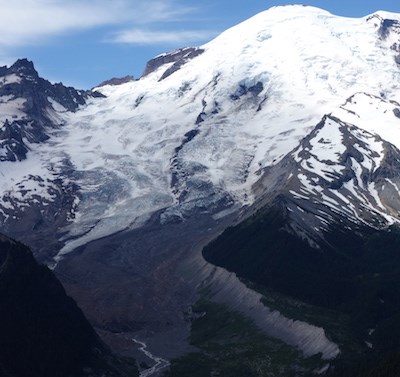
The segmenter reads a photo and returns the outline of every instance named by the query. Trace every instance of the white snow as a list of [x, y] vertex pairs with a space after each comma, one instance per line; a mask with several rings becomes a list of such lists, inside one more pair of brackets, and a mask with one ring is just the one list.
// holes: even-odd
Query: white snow
[[[300, 192], [329, 207], [337, 213], [346, 213], [350, 220], [357, 222], [369, 223], [364, 214], [368, 213], [369, 218], [381, 215], [388, 225], [398, 222], [397, 218], [386, 209], [379, 196], [380, 188], [370, 181], [372, 175], [380, 167], [386, 152], [384, 145], [376, 133], [372, 133], [368, 126], [359, 120], [355, 122], [360, 129], [351, 124], [344, 124], [328, 116], [322, 125], [314, 131], [313, 138], [307, 138], [308, 142], [302, 144], [294, 151], [293, 156], [295, 160], [301, 167], [298, 177], [301, 186], [291, 193], [295, 192], [294, 197], [298, 199]], [[321, 177], [326, 183], [331, 183], [335, 180], [343, 177], [344, 170], [347, 169], [347, 179], [334, 188], [327, 188], [325, 183], [320, 181]], [[379, 101], [383, 102], [383, 106], [390, 106], [386, 102], [363, 94], [360, 99], [370, 98], [374, 99], [376, 104], [380, 105]], [[339, 111], [333, 113], [336, 117], [338, 112], [343, 115], [343, 105]], [[357, 120], [358, 114], [352, 111], [353, 120]], [[391, 110], [393, 115], [393, 103]], [[349, 177], [350, 168], [352, 172]], [[345, 136], [348, 140], [344, 141]]]
[[343, 144], [343, 137], [342, 132], [340, 132], [339, 126], [336, 122], [331, 119], [327, 119], [322, 129], [318, 130], [316, 137], [312, 139], [310, 143], [312, 147], [312, 153], [318, 156], [318, 161], [328, 161], [332, 163], [338, 163], [340, 157], [345, 150], [345, 146]]
[[15, 120], [22, 120], [25, 116], [23, 109], [26, 100], [22, 98], [13, 98], [13, 96], [2, 96], [0, 99], [0, 124], [4, 124], [7, 119], [11, 123]]
[[47, 99], [50, 103], [55, 111], [58, 112], [66, 112], [67, 110], [64, 106], [59, 103], [52, 98], [51, 97], [47, 97]]
[[[112, 172], [125, 182], [123, 200], [116, 199], [105, 206], [102, 219], [112, 218], [113, 226], [106, 226], [93, 232], [91, 236], [96, 237], [130, 224], [138, 217], [178, 202], [177, 197], [185, 187], [176, 186], [177, 193], [173, 193], [170, 186], [173, 170], [171, 162], [186, 133], [196, 128], [200, 132], [179, 151], [180, 171], [186, 180], [208, 182], [227, 192], [240, 203], [249, 205], [254, 199], [251, 188], [259, 178], [257, 173], [261, 167], [275, 164], [294, 148], [325, 114], [336, 108], [355, 92], [379, 94], [384, 88], [387, 98], [400, 99], [396, 82], [400, 82], [400, 72], [388, 47], [379, 44], [376, 25], [365, 18], [352, 19], [335, 16], [313, 7], [290, 6], [273, 8], [256, 16], [225, 32], [209, 43], [200, 47], [206, 51], [163, 81], [158, 81], [171, 63], [140, 80], [121, 85], [99, 88], [108, 98], [93, 101], [87, 108], [69, 116], [67, 120], [66, 136], [59, 147], [67, 153], [78, 170], [91, 173], [99, 169]], [[343, 149], [339, 125], [330, 120], [312, 146], [315, 157], [308, 162], [326, 181], [332, 181], [332, 172], [341, 173], [343, 166], [326, 166], [325, 161], [337, 162]], [[240, 86], [249, 88], [262, 82], [262, 90], [257, 97], [249, 92], [234, 101], [231, 95], [238, 95]], [[307, 190], [300, 197], [316, 191], [315, 184], [303, 178]], [[90, 209], [84, 199], [78, 210]], [[198, 126], [194, 123], [201, 112], [203, 120]], [[121, 207], [131, 209], [131, 216], [122, 211]], [[139, 210], [135, 204], [139, 199], [143, 202]], [[85, 179], [79, 182], [85, 192]], [[90, 223], [90, 216], [86, 216], [85, 223]]]
[[396, 103], [389, 99], [373, 96], [363, 93], [357, 93], [350, 102], [346, 103], [337, 110], [334, 111], [333, 115], [348, 123], [352, 124], [373, 134], [377, 134], [383, 139], [400, 148], [400, 118], [395, 116], [394, 111], [396, 109], [400, 110], [400, 104]]
[[[333, 181], [333, 178], [338, 175], [343, 171], [344, 167], [339, 164], [341, 155], [345, 152], [346, 148], [343, 143], [342, 138], [343, 136], [340, 130], [340, 124], [328, 118], [325, 122], [323, 127], [318, 130], [314, 138], [310, 140], [311, 149], [308, 150], [310, 157], [306, 159], [302, 159], [298, 156], [300, 149], [296, 152], [294, 157], [296, 161], [301, 162], [301, 166], [307, 171], [313, 172], [317, 172], [320, 177], [329, 182]], [[308, 180], [307, 177], [302, 180]], [[314, 183], [312, 186], [316, 186]]]
[[0, 85], [5, 85], [17, 83], [20, 83], [22, 80], [20, 76], [16, 74], [9, 74], [11, 75], [7, 75], [0, 78]]
[[[228, 30], [212, 41], [200, 47], [206, 51], [160, 82], [159, 80], [171, 62], [140, 80], [119, 85], [96, 88], [108, 98], [97, 98], [75, 113], [65, 112], [63, 106], [48, 98], [64, 127], [55, 131], [46, 147], [41, 146], [41, 158], [32, 169], [43, 178], [50, 174], [48, 160], [68, 158], [77, 171], [76, 183], [81, 187], [82, 199], [77, 205], [73, 222], [67, 229], [66, 244], [60, 256], [89, 241], [126, 228], [138, 226], [157, 210], [177, 205], [180, 197], [191, 184], [191, 198], [202, 198], [201, 185], [211, 184], [215, 189], [227, 193], [240, 205], [251, 204], [255, 199], [252, 187], [260, 177], [260, 169], [276, 164], [296, 146], [324, 116], [345, 103], [346, 99], [355, 93], [365, 92], [378, 97], [385, 94], [385, 104], [362, 96], [334, 113], [342, 119], [400, 145], [399, 119], [394, 116], [392, 101], [400, 101], [400, 71], [394, 60], [395, 53], [378, 36], [378, 20], [341, 18], [316, 8], [297, 6], [273, 7]], [[316, 172], [329, 183], [333, 180], [332, 174], [343, 171], [338, 159], [343, 150], [339, 125], [330, 120], [311, 144], [313, 156], [303, 168]], [[4, 98], [0, 104], [0, 114], [16, 114], [21, 117], [22, 104], [11, 98]], [[295, 193], [300, 198], [306, 198], [311, 193], [317, 193], [316, 182], [302, 177], [303, 193]], [[380, 144], [372, 136], [366, 141], [379, 152], [364, 162], [378, 166], [382, 156]], [[185, 134], [196, 129], [199, 133], [188, 142]], [[6, 82], [18, 82], [18, 76], [11, 75]], [[251, 91], [255, 88], [262, 90], [256, 95]], [[342, 196], [335, 202], [349, 200]], [[200, 114], [203, 120], [195, 124]], [[360, 145], [355, 147], [364, 154]], [[72, 241], [67, 239], [81, 235]]]
[[56, 189], [56, 187], [52, 182], [57, 176], [57, 172], [50, 168], [51, 161], [47, 164], [42, 160], [39, 154], [31, 153], [30, 158], [26, 160], [18, 162], [2, 162], [0, 165], [0, 192], [2, 193], [1, 204], [4, 208], [14, 209], [26, 207], [39, 197], [46, 202], [50, 202], [54, 200], [54, 194], [51, 193], [51, 189]]

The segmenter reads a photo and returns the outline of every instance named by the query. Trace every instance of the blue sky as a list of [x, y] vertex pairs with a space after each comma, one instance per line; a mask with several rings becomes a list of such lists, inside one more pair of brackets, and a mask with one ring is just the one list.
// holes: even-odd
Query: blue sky
[[139, 77], [143, 71], [146, 61], [157, 54], [181, 47], [200, 45], [210, 40], [226, 29], [272, 6], [300, 3], [319, 7], [339, 15], [353, 17], [364, 16], [378, 10], [385, 10], [400, 13], [400, 2], [396, 0], [304, 0], [300, 2], [249, 0], [204, 0], [200, 1], [186, 0], [18, 0], [9, 1], [1, 0], [0, 25], [0, 65], [10, 65], [18, 58], [26, 57], [34, 62], [37, 69], [42, 76], [56, 82], [62, 81], [66, 84], [82, 88], [90, 88], [104, 80], [129, 74]]

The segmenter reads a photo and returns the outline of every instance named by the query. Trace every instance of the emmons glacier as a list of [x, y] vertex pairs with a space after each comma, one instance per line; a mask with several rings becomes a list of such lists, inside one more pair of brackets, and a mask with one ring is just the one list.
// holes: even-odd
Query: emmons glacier
[[[69, 225], [63, 254], [84, 243], [127, 227], [136, 227], [157, 209], [170, 208], [166, 215], [184, 216], [184, 211], [191, 206], [200, 206], [202, 201], [224, 201], [242, 206], [254, 202], [253, 185], [259, 178], [263, 168], [276, 164], [298, 144], [324, 116], [338, 108], [355, 93], [368, 93], [386, 100], [400, 101], [398, 86], [400, 71], [397, 59], [400, 47], [399, 28], [396, 24], [385, 29], [384, 19], [399, 19], [398, 15], [381, 12], [359, 19], [342, 18], [312, 7], [293, 6], [272, 8], [225, 32], [209, 43], [199, 48], [194, 58], [180, 58], [178, 67], [176, 62], [162, 64], [138, 80], [121, 85], [96, 88], [107, 98], [95, 98], [77, 112], [60, 114], [65, 124], [47, 145], [49, 153], [63, 159], [67, 157], [78, 173], [76, 181], [82, 191], [74, 222]], [[400, 122], [392, 113], [390, 120], [396, 128]]]

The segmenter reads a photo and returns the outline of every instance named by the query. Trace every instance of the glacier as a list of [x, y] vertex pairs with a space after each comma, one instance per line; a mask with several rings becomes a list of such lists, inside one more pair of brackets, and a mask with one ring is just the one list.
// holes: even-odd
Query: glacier
[[[334, 111], [348, 121], [392, 141], [390, 132], [400, 121], [389, 112], [390, 122], [378, 129], [369, 114], [370, 106], [362, 101], [346, 105], [350, 110], [343, 110], [343, 103], [357, 93], [367, 93], [385, 103], [400, 101], [398, 87], [400, 71], [395, 59], [396, 51], [387, 48], [388, 40], [379, 37], [379, 16], [400, 19], [398, 15], [381, 12], [359, 19], [339, 17], [313, 7], [289, 6], [272, 8], [232, 28], [201, 48], [204, 52], [185, 63], [168, 77], [161, 79], [173, 63], [166, 63], [138, 80], [115, 86], [109, 85], [95, 89], [107, 97], [92, 99], [76, 113], [58, 112], [65, 125], [51, 136], [47, 152], [61, 161], [67, 157], [78, 173], [76, 180], [82, 193], [75, 218], [67, 228], [69, 234], [64, 237], [65, 245], [58, 258], [87, 242], [129, 227], [140, 226], [154, 211], [173, 207], [175, 215], [183, 216], [181, 208], [186, 202], [206, 200], [205, 186], [210, 185], [215, 193], [222, 192], [240, 206], [252, 204], [256, 198], [252, 187], [259, 179], [263, 169], [278, 163], [311, 131], [324, 115]], [[352, 119], [367, 106], [368, 122]], [[378, 116], [386, 110], [377, 110]]]

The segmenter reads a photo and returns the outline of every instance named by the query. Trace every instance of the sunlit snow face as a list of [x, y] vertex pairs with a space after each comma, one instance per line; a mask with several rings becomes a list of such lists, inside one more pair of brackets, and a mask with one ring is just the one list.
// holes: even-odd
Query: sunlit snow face
[[[378, 96], [383, 92], [388, 99], [397, 99], [400, 72], [394, 59], [395, 54], [379, 38], [378, 27], [374, 22], [337, 17], [315, 8], [293, 6], [286, 8], [273, 8], [229, 30], [203, 47], [203, 53], [181, 64], [180, 68], [166, 78], [164, 74], [174, 63], [164, 65], [140, 80], [117, 86], [106, 86], [99, 89], [107, 98], [93, 100], [73, 115], [50, 100], [53, 109], [64, 125], [51, 136], [51, 141], [40, 147], [39, 159], [68, 159], [76, 171], [75, 179], [82, 197], [76, 218], [69, 229], [71, 235], [80, 235], [80, 229], [91, 230], [68, 246], [68, 250], [82, 243], [140, 223], [155, 211], [193, 201], [220, 201], [224, 194], [238, 205], [251, 204], [255, 199], [252, 187], [259, 179], [264, 168], [278, 164], [311, 131], [324, 115], [336, 109], [356, 92], [367, 92]], [[334, 160], [341, 151], [334, 132], [321, 136], [331, 144], [314, 145], [317, 154]], [[13, 99], [4, 97], [0, 106], [11, 106]], [[42, 162], [43, 176], [49, 167]], [[16, 104], [9, 112], [19, 112]]]

